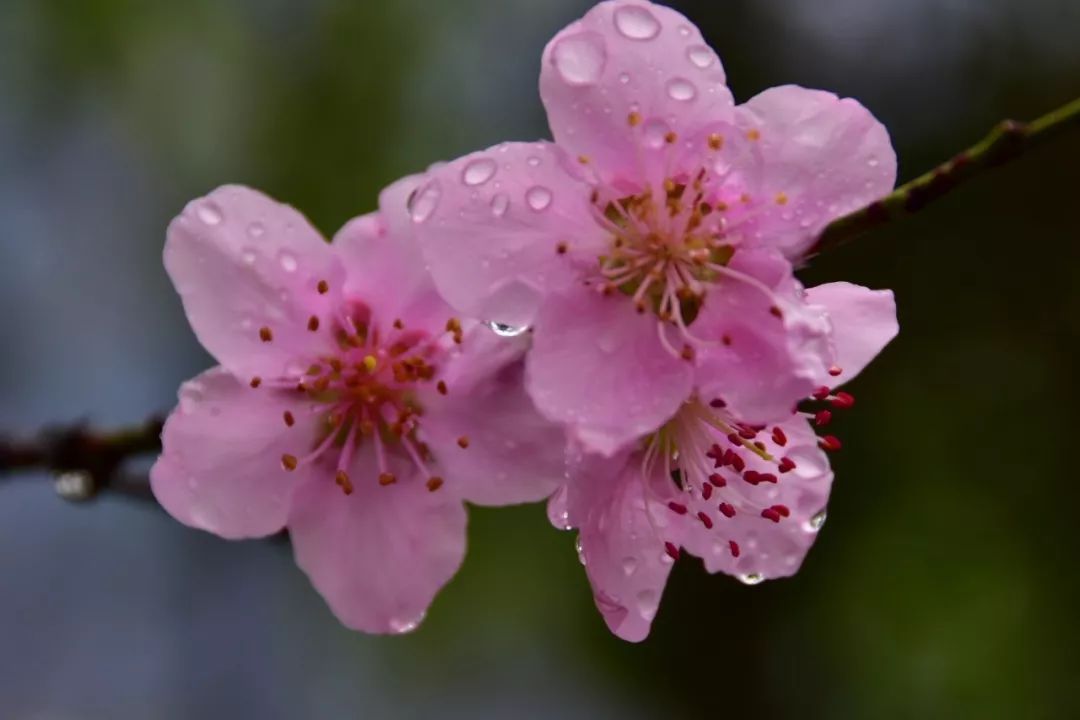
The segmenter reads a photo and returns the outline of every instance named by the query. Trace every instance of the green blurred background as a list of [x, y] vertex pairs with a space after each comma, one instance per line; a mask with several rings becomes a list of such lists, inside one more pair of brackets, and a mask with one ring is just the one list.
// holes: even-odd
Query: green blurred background
[[[852, 388], [860, 402], [839, 428], [845, 441], [827, 527], [798, 577], [751, 588], [680, 561], [648, 642], [630, 646], [609, 635], [595, 610], [570, 535], [549, 529], [541, 506], [473, 513], [466, 567], [438, 599], [420, 631], [404, 638], [370, 638], [339, 627], [279, 544], [224, 542], [182, 527], [147, 507], [106, 499], [85, 508], [64, 505], [41, 477], [0, 488], [0, 718], [41, 719], [444, 717], [1080, 718], [1080, 584], [1077, 577], [1076, 371], [1080, 357], [1080, 137], [1069, 137], [963, 188], [919, 215], [818, 260], [804, 278], [811, 284], [838, 278], [897, 290], [902, 336]], [[542, 44], [590, 6], [582, 0], [199, 0], [0, 0], [0, 430], [11, 432], [84, 417], [103, 424], [125, 424], [172, 406], [177, 384], [210, 364], [193, 339], [159, 262], [165, 225], [186, 201], [224, 182], [247, 182], [303, 209], [326, 234], [373, 205], [378, 189], [400, 176], [497, 141], [548, 136], [536, 86]], [[858, 97], [890, 127], [906, 180], [973, 141], [1002, 117], [1030, 118], [1080, 94], [1080, 3], [1072, 0], [691, 0], [670, 3], [694, 20], [723, 58], [738, 99], [788, 81]]]

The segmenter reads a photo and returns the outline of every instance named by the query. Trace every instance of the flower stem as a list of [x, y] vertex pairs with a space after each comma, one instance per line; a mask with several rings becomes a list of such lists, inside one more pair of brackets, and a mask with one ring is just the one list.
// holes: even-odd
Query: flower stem
[[921, 176], [901, 186], [885, 197], [859, 210], [833, 221], [823, 232], [811, 253], [816, 254], [836, 248], [879, 226], [917, 212], [931, 202], [943, 196], [962, 183], [994, 167], [1010, 162], [1034, 147], [1070, 129], [1080, 127], [1080, 97], [1029, 123], [1007, 120], [996, 125], [987, 136], [975, 145]]

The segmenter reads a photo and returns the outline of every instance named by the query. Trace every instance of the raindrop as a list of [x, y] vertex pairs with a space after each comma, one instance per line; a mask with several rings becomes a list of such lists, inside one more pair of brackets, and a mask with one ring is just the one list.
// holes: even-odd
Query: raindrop
[[667, 90], [668, 94], [672, 99], [684, 102], [688, 102], [694, 99], [697, 93], [695, 86], [690, 82], [683, 78], [674, 78], [667, 83]]
[[701, 69], [706, 69], [715, 63], [716, 57], [712, 50], [703, 44], [689, 47], [687, 51], [687, 56], [692, 64]]
[[542, 161], [539, 157], [535, 156], [530, 156], [527, 160], [528, 165], [535, 168], [540, 166]]
[[417, 628], [424, 619], [425, 613], [421, 612], [420, 615], [410, 619], [396, 618], [392, 618], [389, 623], [390, 630], [396, 634], [402, 634], [411, 632]]
[[586, 565], [587, 563], [586, 556], [583, 547], [580, 535], [579, 534], [575, 541], [575, 547], [579, 560], [582, 565]]
[[658, 149], [665, 145], [670, 132], [670, 128], [663, 120], [657, 119], [653, 119], [647, 122], [643, 130], [645, 143], [649, 148]]
[[658, 594], [654, 591], [649, 589], [640, 591], [637, 596], [638, 610], [645, 619], [650, 620], [655, 617], [659, 604]]
[[614, 18], [616, 29], [625, 37], [635, 40], [650, 40], [656, 37], [661, 29], [660, 23], [650, 11], [644, 7], [635, 5], [625, 5], [615, 10]]
[[595, 84], [601, 78], [607, 59], [607, 54], [603, 38], [598, 33], [588, 32], [564, 38], [554, 46], [552, 58], [555, 66], [563, 80], [570, 85], [582, 86]]
[[808, 531], [813, 531], [815, 532], [821, 529], [824, 525], [827, 519], [827, 513], [825, 509], [823, 509], [810, 518], [807, 524]]
[[638, 565], [638, 561], [635, 557], [629, 556], [622, 560], [622, 569], [625, 576], [630, 577], [636, 572]]
[[252, 248], [244, 248], [241, 253], [241, 259], [244, 264], [249, 266], [254, 265], [257, 259], [257, 254]]
[[253, 222], [248, 227], [247, 231], [249, 236], [257, 239], [265, 234], [265, 226], [260, 222]]
[[868, 159], [867, 163], [869, 167], [873, 168], [877, 167], [880, 163], [877, 157], [872, 156]]
[[279, 253], [278, 259], [283, 270], [288, 273], [292, 273], [296, 271], [298, 267], [298, 262], [296, 256], [288, 251], [284, 250]]
[[508, 196], [502, 192], [493, 197], [490, 205], [493, 216], [498, 217], [504, 216], [508, 209], [510, 201]]
[[687, 37], [691, 34], [691, 30], [689, 26], [685, 25], [681, 25], [678, 29], [679, 34], [683, 37]]
[[465, 185], [470, 186], [479, 186], [489, 181], [495, 174], [497, 170], [497, 165], [495, 161], [487, 158], [481, 158], [469, 162], [465, 167], [462, 174], [462, 180]]
[[629, 83], [631, 79], [630, 75], [624, 72], [619, 75], [619, 82], [625, 85]]
[[530, 208], [537, 212], [541, 212], [547, 209], [551, 205], [553, 198], [552, 192], [544, 186], [534, 186], [526, 191], [526, 201]]
[[414, 223], [422, 223], [429, 219], [437, 208], [441, 197], [441, 186], [437, 180], [433, 180], [411, 195], [407, 206]]
[[492, 321], [487, 324], [495, 334], [501, 337], [510, 338], [517, 337], [528, 331], [528, 327], [515, 326], [509, 324]]
[[210, 200], [206, 200], [197, 205], [196, 212], [199, 219], [207, 225], [214, 226], [220, 224], [224, 218], [224, 214], [217, 204]]
[[764, 576], [759, 573], [747, 573], [737, 575], [737, 579], [744, 584], [750, 586], [756, 585], [761, 583], [765, 580]]

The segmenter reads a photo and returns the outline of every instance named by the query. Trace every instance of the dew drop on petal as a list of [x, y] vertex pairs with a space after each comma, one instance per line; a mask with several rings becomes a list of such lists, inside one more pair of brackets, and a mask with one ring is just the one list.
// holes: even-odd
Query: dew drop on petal
[[250, 224], [247, 229], [247, 233], [251, 238], [256, 239], [262, 237], [265, 233], [265, 226], [260, 222], [257, 221]]
[[659, 149], [665, 145], [670, 132], [670, 127], [663, 120], [657, 119], [652, 119], [646, 123], [643, 129], [644, 140], [647, 147], [654, 149]]
[[624, 85], [629, 84], [631, 78], [629, 74], [624, 72], [619, 75], [619, 82]]
[[492, 321], [488, 323], [488, 327], [497, 335], [501, 337], [510, 338], [517, 337], [528, 331], [528, 326], [516, 326], [504, 323]]
[[655, 591], [647, 589], [639, 592], [637, 596], [637, 601], [638, 609], [642, 617], [648, 620], [652, 620], [655, 616], [658, 609], [659, 603], [658, 595]]
[[585, 554], [580, 535], [575, 539], [575, 547], [579, 560], [582, 565], [586, 565], [587, 563], [586, 554]]
[[420, 615], [412, 618], [392, 618], [389, 622], [390, 630], [396, 634], [403, 634], [411, 632], [417, 628], [424, 619], [425, 613], [422, 612]]
[[628, 577], [632, 576], [636, 571], [638, 567], [638, 561], [635, 557], [629, 556], [623, 559], [621, 564], [624, 575]]
[[254, 265], [257, 259], [257, 254], [252, 248], [244, 248], [241, 253], [241, 259], [244, 264], [250, 266]]
[[553, 49], [552, 60], [561, 78], [570, 85], [582, 86], [595, 84], [601, 78], [607, 59], [607, 53], [603, 37], [596, 32], [585, 32], [561, 39]]
[[654, 15], [647, 8], [636, 5], [624, 5], [615, 10], [614, 17], [615, 26], [619, 33], [630, 39], [637, 40], [650, 40], [654, 38], [660, 33], [661, 25]]
[[497, 170], [497, 166], [496, 162], [488, 158], [478, 158], [467, 163], [462, 173], [462, 180], [465, 185], [470, 186], [479, 186], [489, 181], [495, 174]]
[[764, 576], [759, 573], [744, 573], [736, 576], [739, 581], [746, 585], [752, 586], [760, 584], [765, 580]]
[[880, 164], [878, 158], [874, 156], [872, 156], [868, 159], [867, 163], [869, 167], [874, 168]]
[[807, 525], [808, 531], [816, 532], [823, 527], [827, 519], [827, 512], [823, 509], [814, 515], [808, 520]]
[[408, 207], [412, 220], [416, 223], [422, 223], [428, 220], [437, 208], [441, 197], [441, 186], [437, 180], [432, 180], [409, 197]]
[[298, 262], [296, 256], [292, 253], [286, 250], [284, 250], [279, 253], [278, 259], [282, 269], [288, 273], [292, 273], [296, 271], [298, 267]]
[[695, 45], [687, 49], [687, 56], [692, 64], [701, 69], [705, 69], [711, 66], [715, 63], [716, 59], [715, 55], [711, 49], [704, 45]]
[[669, 97], [677, 101], [688, 102], [692, 100], [696, 97], [697, 93], [695, 86], [689, 81], [684, 78], [674, 78], [667, 83], [667, 90]]
[[224, 214], [218, 205], [212, 201], [208, 200], [204, 200], [197, 205], [196, 209], [196, 213], [199, 219], [207, 225], [211, 226], [215, 226], [221, 223], [224, 219]]
[[502, 192], [494, 196], [490, 204], [492, 215], [496, 217], [503, 217], [509, 208], [510, 201], [508, 196]]
[[544, 211], [551, 205], [553, 198], [552, 192], [548, 188], [541, 186], [534, 186], [527, 190], [525, 198], [528, 205], [533, 211], [540, 212]]

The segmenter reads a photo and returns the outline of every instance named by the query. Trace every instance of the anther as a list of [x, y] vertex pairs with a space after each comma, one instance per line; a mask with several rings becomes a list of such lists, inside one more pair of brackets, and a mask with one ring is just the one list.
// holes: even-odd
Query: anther
[[342, 470], [338, 470], [335, 477], [335, 482], [343, 491], [347, 495], [351, 495], [354, 490], [354, 488], [349, 477], [346, 472]]
[[775, 444], [782, 447], [786, 445], [788, 441], [787, 437], [781, 427], [774, 427], [772, 431], [772, 438]]
[[580, 164], [587, 165], [591, 162], [589, 156], [585, 155], [579, 155], [577, 159]]
[[378, 365], [378, 361], [376, 357], [372, 355], [368, 355], [363, 358], [362, 363], [364, 369], [369, 373], [374, 373]]
[[725, 487], [727, 483], [725, 478], [721, 475], [717, 473], [712, 473], [708, 478], [710, 485], [719, 488]]
[[259, 336], [262, 342], [267, 343], [272, 342], [273, 336], [271, 329], [265, 326], [260, 328], [259, 332]]
[[717, 409], [724, 409], [727, 405], [725, 401], [719, 398], [716, 398], [710, 402], [710, 407]]
[[298, 465], [298, 459], [294, 455], [288, 454], [283, 454], [281, 460], [283, 468], [288, 471], [294, 471]]
[[701, 489], [702, 499], [706, 501], [710, 500], [713, 493], [713, 486], [710, 484], [704, 484]]
[[815, 414], [815, 424], [818, 426], [822, 426], [827, 425], [831, 421], [832, 417], [831, 411], [827, 410], [822, 410]]
[[429, 492], [434, 492], [443, 486], [444, 480], [440, 477], [435, 476], [430, 478], [426, 483], [426, 486]]
[[680, 503], [671, 500], [668, 504], [668, 508], [673, 512], [680, 515], [686, 515], [688, 511], [687, 507]]
[[822, 437], [819, 443], [819, 447], [824, 450], [829, 451], [837, 451], [841, 449], [842, 445], [839, 439], [832, 435]]
[[325, 280], [320, 280], [317, 284], [317, 290], [319, 294], [326, 294], [329, 290], [329, 283]]
[[561, 255], [565, 255], [568, 251], [568, 244], [565, 242], [559, 242], [556, 246], [556, 250], [557, 254]]
[[295, 418], [293, 414], [289, 411], [285, 411], [283, 414], [283, 419], [287, 427], [293, 427], [295, 423]]
[[699, 512], [697, 515], [698, 518], [708, 531], [713, 528], [713, 521], [707, 514], [703, 512]]
[[731, 504], [727, 503], [721, 503], [718, 507], [719, 512], [727, 518], [733, 518], [736, 514], [736, 510]]
[[779, 523], [781, 517], [778, 511], [773, 508], [767, 508], [761, 511], [761, 517], [768, 519], [775, 523]]
[[262, 381], [261, 377], [256, 376], [251, 379], [250, 384], [250, 388], [256, 389], [261, 385]]
[[694, 360], [696, 356], [696, 353], [693, 347], [688, 344], [684, 344], [680, 354], [680, 357], [684, 360], [689, 362]]
[[708, 145], [711, 150], [716, 151], [720, 150], [723, 146], [724, 140], [723, 136], [717, 133], [713, 133], [708, 136]]
[[307, 327], [310, 332], [315, 332], [319, 329], [320, 321], [317, 316], [312, 315], [309, 319]]
[[630, 127], [635, 127], [639, 125], [642, 121], [642, 117], [640, 113], [634, 111], [629, 114], [627, 120]]
[[388, 486], [394, 484], [397, 480], [394, 474], [387, 472], [379, 474], [378, 481], [381, 486]]
[[779, 319], [783, 319], [783, 313], [780, 307], [774, 305], [769, 308], [770, 314]]
[[822, 401], [826, 400], [831, 394], [831, 389], [827, 387], [823, 386], [813, 392], [812, 397], [817, 400]]
[[843, 372], [842, 368], [837, 366], [833, 366], [829, 368], [828, 373], [831, 376], [836, 377], [840, 376]]
[[436, 388], [439, 393], [444, 396], [448, 394], [448, 389], [447, 384], [441, 380], [437, 382]]
[[731, 553], [734, 558], [738, 558], [740, 555], [740, 549], [739, 545], [736, 541], [732, 540], [729, 543], [729, 548]]
[[781, 206], [785, 205], [789, 202], [789, 198], [785, 192], [779, 192], [775, 198], [776, 203]]
[[665, 542], [665, 550], [666, 554], [674, 560], [678, 560], [680, 556], [680, 552], [677, 546], [670, 542]]
[[782, 457], [778, 465], [778, 470], [782, 475], [796, 469], [796, 463], [788, 457]]
[[759, 130], [755, 129], [750, 129], [746, 134], [746, 138], [751, 141], [757, 141], [761, 139], [761, 134]]
[[837, 393], [834, 397], [830, 398], [830, 404], [834, 407], [840, 409], [848, 409], [854, 406], [855, 402], [855, 398], [849, 393], [841, 391]]
[[393, 325], [394, 329], [400, 330], [404, 329], [404, 325], [403, 321], [399, 318], [394, 320]]
[[462, 436], [457, 439], [458, 446], [462, 449], [467, 449], [470, 444], [470, 439], [466, 436]]
[[669, 131], [669, 132], [665, 134], [664, 139], [666, 143], [670, 145], [676, 143], [678, 139], [678, 135], [673, 131]]

